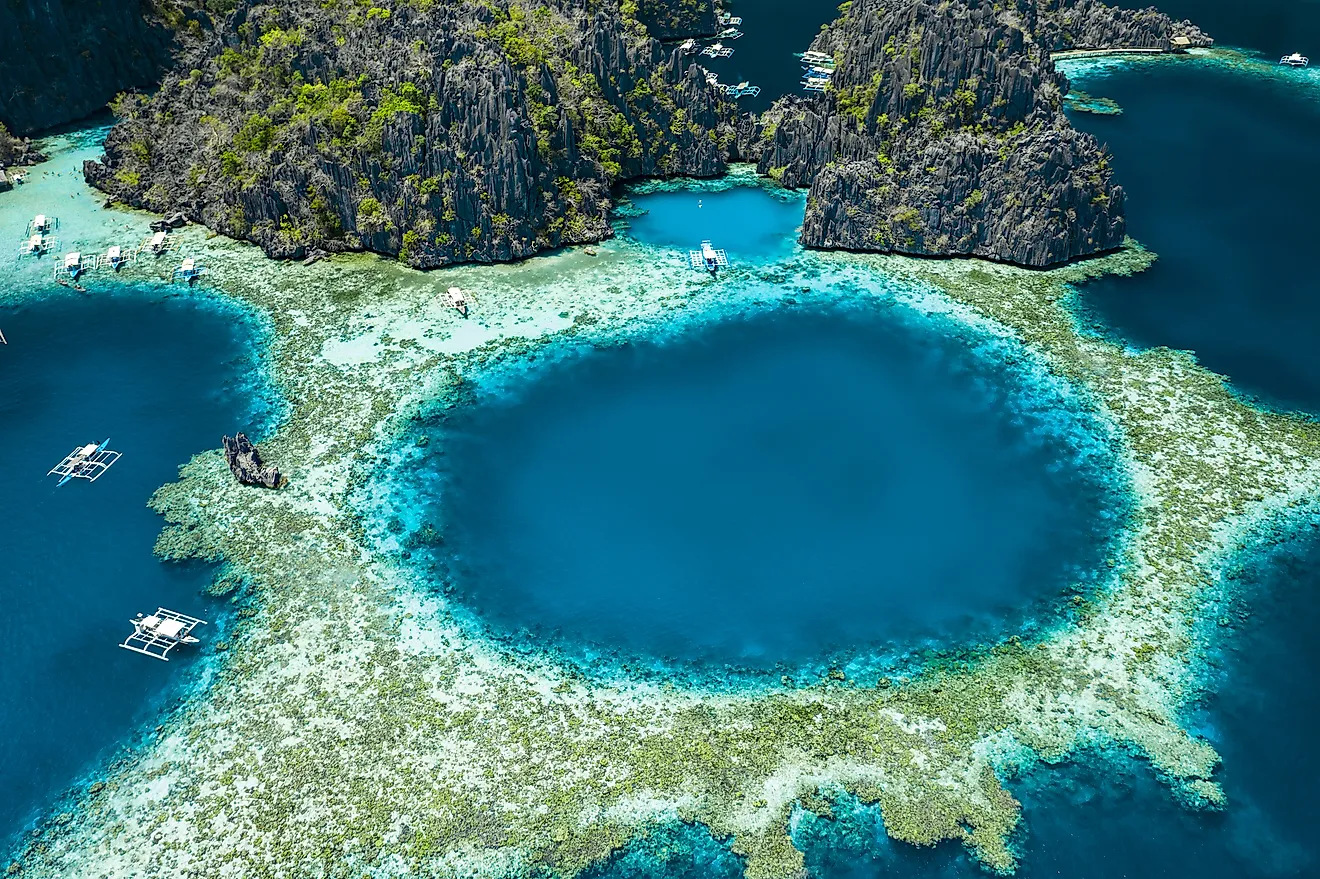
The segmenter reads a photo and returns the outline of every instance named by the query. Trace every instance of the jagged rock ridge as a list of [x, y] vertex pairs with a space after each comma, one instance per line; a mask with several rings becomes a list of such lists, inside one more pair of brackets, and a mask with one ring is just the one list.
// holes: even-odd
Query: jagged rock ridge
[[44, 0], [40, 3], [15, 0], [0, 5], [0, 123], [21, 136], [79, 119], [98, 111], [120, 90], [152, 86], [170, 63], [175, 30], [185, 27], [186, 18], [182, 9], [149, 0]]
[[368, 250], [397, 256], [418, 267], [522, 258], [551, 247], [608, 237], [609, 187], [618, 180], [659, 175], [713, 176], [725, 171], [736, 137], [736, 108], [713, 92], [696, 70], [612, 4], [578, 0], [437, 3], [417, 0], [367, 10], [349, 0], [292, 0], [275, 5], [243, 3], [205, 44], [186, 54], [153, 98], [129, 97], [115, 107], [120, 119], [107, 140], [105, 162], [86, 165], [87, 180], [127, 203], [160, 212], [178, 211], [229, 235], [253, 240], [274, 256], [301, 258], [309, 249]]

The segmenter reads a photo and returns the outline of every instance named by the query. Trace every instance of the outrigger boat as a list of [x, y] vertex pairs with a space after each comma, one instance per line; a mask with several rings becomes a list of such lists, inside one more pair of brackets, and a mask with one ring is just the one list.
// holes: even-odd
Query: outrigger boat
[[33, 220], [29, 222], [27, 230], [29, 234], [38, 234], [45, 235], [57, 228], [59, 219], [42, 214], [37, 214]]
[[743, 23], [743, 19], [738, 16], [734, 16], [726, 12], [720, 15], [719, 21], [722, 26], [729, 26], [740, 25]]
[[41, 256], [49, 252], [52, 246], [58, 246], [58, 239], [54, 239], [39, 233], [34, 233], [19, 246], [19, 256]]
[[148, 239], [144, 239], [139, 245], [137, 249], [140, 254], [143, 251], [148, 251], [152, 254], [158, 256], [166, 252], [169, 248], [168, 233], [165, 231], [157, 231]]
[[700, 54], [713, 58], [721, 58], [730, 57], [734, 51], [732, 48], [726, 47], [721, 43], [717, 42], [702, 50]]
[[721, 39], [737, 39], [744, 35], [742, 32], [733, 27], [729, 27], [720, 32], [717, 37]]
[[53, 272], [54, 279], [58, 281], [66, 277], [75, 282], [84, 270], [81, 253], [76, 251], [66, 254], [62, 265], [56, 267]]
[[1295, 52], [1291, 54], [1281, 57], [1279, 64], [1296, 68], [1301, 68], [1309, 66], [1309, 58]]
[[687, 39], [679, 47], [684, 54], [694, 54], [698, 51], [699, 45], [695, 39]]
[[460, 287], [449, 287], [447, 294], [450, 306], [459, 312], [461, 316], [467, 318], [469, 311], [469, 302]]
[[72, 479], [76, 478], [94, 482], [120, 458], [122, 454], [107, 449], [109, 438], [99, 444], [92, 443], [76, 448], [58, 464], [48, 472], [48, 476], [55, 475], [60, 477], [57, 487], [61, 486]]
[[134, 632], [119, 645], [123, 648], [168, 662], [168, 652], [180, 645], [193, 645], [200, 641], [190, 633], [198, 626], [206, 624], [206, 621], [163, 608], [159, 608], [153, 615], [138, 614], [130, 623], [134, 626]]
[[759, 86], [751, 85], [748, 81], [744, 81], [734, 86], [728, 86], [725, 90], [730, 97], [737, 98], [745, 96], [759, 96], [761, 89]]
[[694, 269], [707, 271], [714, 277], [720, 268], [728, 267], [729, 263], [726, 251], [714, 248], [709, 240], [702, 240], [700, 250], [689, 251], [690, 264]]
[[124, 254], [120, 245], [113, 245], [108, 248], [105, 254], [98, 256], [96, 262], [96, 268], [108, 267], [112, 271], [117, 271], [130, 261], [130, 257]]
[[173, 280], [181, 280], [190, 283], [206, 272], [206, 268], [195, 263], [195, 258], [189, 257], [183, 260], [178, 268], [173, 271]]

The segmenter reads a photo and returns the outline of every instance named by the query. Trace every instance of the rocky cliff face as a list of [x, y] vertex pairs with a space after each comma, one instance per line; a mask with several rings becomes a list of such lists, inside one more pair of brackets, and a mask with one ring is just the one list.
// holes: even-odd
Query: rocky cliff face
[[1152, 48], [1170, 52], [1174, 47], [1173, 40], [1181, 36], [1187, 41], [1181, 48], [1200, 48], [1212, 45], [1213, 40], [1189, 21], [1176, 21], [1152, 7], [1140, 10], [1123, 9], [1092, 0], [1038, 0], [1036, 34], [1039, 41], [1050, 51], [1079, 49], [1128, 48]]
[[289, 0], [278, 4], [244, 3], [166, 78], [156, 96], [121, 100], [103, 163], [87, 163], [87, 180], [125, 202], [160, 212], [179, 210], [217, 230], [257, 242], [274, 256], [297, 257], [310, 249], [364, 249], [397, 256], [418, 267], [522, 258], [547, 248], [606, 237], [610, 184], [639, 176], [683, 174], [708, 177], [723, 172], [735, 142], [735, 106], [714, 94], [696, 70], [613, 4], [587, 0], [452, 2], [417, 0], [371, 8], [351, 0]]
[[0, 5], [0, 121], [16, 134], [28, 134], [75, 120], [102, 109], [118, 91], [151, 86], [169, 64], [174, 31], [186, 21], [182, 11], [143, 0], [13, 0]]
[[636, 17], [656, 39], [668, 41], [713, 36], [718, 32], [717, 15], [713, 0], [637, 0]]
[[26, 138], [15, 137], [0, 123], [0, 171], [10, 166], [16, 166], [33, 164], [45, 160], [45, 156], [34, 148], [30, 140]]
[[987, 0], [857, 0], [812, 45], [837, 59], [832, 88], [818, 97], [785, 99], [769, 110], [744, 150], [759, 154], [759, 168], [789, 186], [811, 186], [801, 240], [808, 246], [929, 255], [972, 255], [1033, 266], [1047, 266], [1118, 247], [1124, 238], [1123, 191], [1113, 181], [1105, 153], [1095, 138], [1072, 129], [1061, 109], [1068, 82], [1056, 72], [1036, 35], [1037, 9], [1030, 0], [1006, 3]]

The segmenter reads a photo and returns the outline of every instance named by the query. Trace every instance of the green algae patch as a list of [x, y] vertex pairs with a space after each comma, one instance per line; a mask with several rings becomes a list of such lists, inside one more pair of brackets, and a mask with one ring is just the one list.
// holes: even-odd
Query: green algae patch
[[[1008, 839], [1022, 816], [1004, 783], [1024, 760], [1060, 761], [1078, 749], [1111, 742], [1142, 754], [1189, 806], [1221, 806], [1214, 749], [1182, 728], [1178, 717], [1200, 691], [1194, 671], [1208, 590], [1245, 532], [1318, 492], [1320, 426], [1250, 408], [1184, 351], [1127, 351], [1077, 325], [1070, 286], [1100, 273], [1141, 271], [1154, 257], [1134, 244], [1115, 255], [1046, 273], [976, 262], [802, 254], [773, 268], [732, 270], [714, 281], [625, 241], [513, 265], [422, 274], [367, 258], [337, 258], [308, 267], [267, 263], [249, 248], [185, 230], [180, 239], [211, 268], [211, 282], [265, 312], [274, 326], [269, 360], [288, 404], [287, 419], [261, 450], [290, 480], [278, 493], [236, 485], [217, 450], [196, 456], [150, 502], [166, 522], [157, 549], [164, 558], [219, 558], [245, 606], [209, 690], [169, 718], [151, 743], [106, 771], [78, 810], [48, 820], [15, 857], [23, 875], [442, 876], [575, 875], [653, 828], [679, 821], [703, 825], [741, 857], [752, 879], [799, 875], [804, 861], [787, 834], [793, 809], [827, 814], [839, 791], [879, 808], [890, 836], [919, 846], [957, 839], [990, 870], [1007, 875], [1017, 867]], [[594, 679], [539, 655], [513, 655], [467, 634], [441, 595], [371, 540], [366, 515], [374, 472], [412, 418], [469, 398], [468, 371], [508, 358], [530, 357], [560, 335], [596, 342], [673, 327], [674, 317], [727, 308], [749, 277], [777, 284], [786, 300], [808, 290], [844, 289], [954, 315], [1069, 383], [1107, 424], [1136, 499], [1106, 591], [1081, 598], [1070, 621], [1031, 639], [1015, 639], [868, 689], [830, 678], [734, 692], [715, 692], [623, 677]], [[445, 304], [450, 285], [470, 291], [476, 306], [466, 321]]]

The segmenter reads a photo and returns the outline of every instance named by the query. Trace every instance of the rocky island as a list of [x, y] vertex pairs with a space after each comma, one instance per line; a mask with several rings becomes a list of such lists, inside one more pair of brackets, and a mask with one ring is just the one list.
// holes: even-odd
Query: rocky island
[[[115, 19], [125, 41], [103, 52], [104, 67], [40, 78], [42, 82], [95, 78], [124, 89], [143, 85], [172, 45], [176, 59], [155, 94], [123, 93], [112, 105], [119, 120], [107, 139], [105, 158], [84, 168], [89, 182], [126, 204], [163, 213], [179, 212], [226, 235], [255, 242], [274, 258], [303, 258], [308, 252], [362, 250], [393, 256], [419, 268], [520, 259], [562, 245], [594, 242], [610, 236], [611, 187], [636, 178], [720, 175], [735, 161], [751, 162], [783, 186], [811, 188], [801, 240], [806, 246], [938, 256], [978, 256], [1037, 268], [1115, 249], [1126, 235], [1123, 196], [1101, 144], [1071, 127], [1062, 111], [1067, 82], [1050, 61], [1051, 51], [1122, 47], [1168, 51], [1211, 42], [1196, 27], [1151, 10], [1123, 10], [1090, 0], [957, 0], [856, 0], [811, 45], [837, 61], [832, 88], [808, 98], [785, 97], [757, 119], [707, 85], [698, 64], [667, 41], [714, 33], [717, 9], [707, 0], [661, 0], [598, 4], [576, 0], [439, 3], [417, 0], [372, 6], [345, 0], [245, 3], [123, 5]], [[52, 99], [17, 67], [18, 99], [0, 105], [0, 118], [20, 131], [77, 117], [93, 107]], [[79, 38], [95, 47], [113, 31], [108, 24]], [[24, 19], [13, 26], [30, 35], [36, 25]]]

